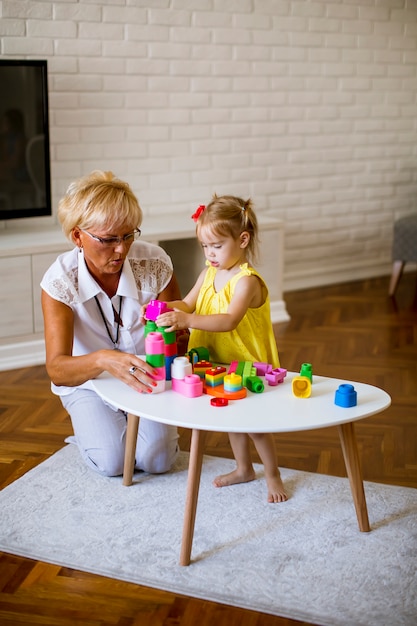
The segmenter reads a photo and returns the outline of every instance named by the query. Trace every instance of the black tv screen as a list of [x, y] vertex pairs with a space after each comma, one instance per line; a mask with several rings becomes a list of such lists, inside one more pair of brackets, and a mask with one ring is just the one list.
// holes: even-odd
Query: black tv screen
[[12, 219], [51, 215], [49, 131], [47, 71], [47, 61], [0, 59], [0, 220]]

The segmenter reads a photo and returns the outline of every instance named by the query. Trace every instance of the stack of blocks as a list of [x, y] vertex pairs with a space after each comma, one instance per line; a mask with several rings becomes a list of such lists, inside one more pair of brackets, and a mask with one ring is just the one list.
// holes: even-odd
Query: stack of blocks
[[216, 366], [206, 370], [205, 377], [206, 386], [214, 387], [222, 385], [226, 374], [226, 368], [222, 366]]
[[162, 333], [158, 332], [148, 332], [145, 339], [146, 362], [152, 366], [155, 372], [154, 376], [154, 380], [157, 384], [153, 392], [160, 392], [165, 390], [165, 383], [166, 375], [165, 366], [164, 339]]
[[194, 373], [198, 375], [204, 380], [205, 380], [206, 374], [207, 371], [212, 368], [212, 363], [208, 361], [204, 360], [200, 361], [198, 361], [193, 365], [193, 369]]
[[175, 331], [168, 332], [162, 327], [157, 327], [156, 320], [159, 315], [172, 310], [173, 309], [168, 308], [165, 302], [155, 300], [151, 300], [147, 307], [146, 311], [145, 342], [148, 335], [156, 332], [162, 335], [164, 346], [164, 358], [165, 376], [166, 380], [171, 380], [171, 366], [178, 353]]
[[188, 358], [184, 356], [185, 357], [176, 357], [172, 364], [171, 372], [172, 390], [182, 394], [187, 397], [197, 397], [203, 395], [203, 382], [198, 374], [194, 374], [192, 366]]

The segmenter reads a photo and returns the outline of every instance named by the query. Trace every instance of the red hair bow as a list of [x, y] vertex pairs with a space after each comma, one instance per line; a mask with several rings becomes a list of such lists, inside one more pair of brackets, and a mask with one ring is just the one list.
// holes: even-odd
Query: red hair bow
[[200, 216], [204, 211], [206, 207], [205, 205], [200, 205], [192, 216], [191, 216], [194, 221], [197, 222]]

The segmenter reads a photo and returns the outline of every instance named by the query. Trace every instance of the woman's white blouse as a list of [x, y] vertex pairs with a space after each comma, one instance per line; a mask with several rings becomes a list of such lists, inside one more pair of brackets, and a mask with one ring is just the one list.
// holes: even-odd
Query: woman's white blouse
[[[114, 339], [117, 333], [117, 325], [113, 311], [119, 311], [120, 297], [122, 297], [121, 322], [119, 329], [119, 339], [118, 348], [122, 351], [134, 354], [145, 354], [144, 328], [140, 321], [141, 307], [152, 299], [156, 299], [169, 283], [173, 273], [172, 261], [163, 249], [153, 244], [143, 241], [135, 241], [131, 247], [123, 267], [116, 295], [110, 300], [89, 272], [85, 263], [83, 252], [76, 248], [59, 256], [46, 272], [41, 282], [41, 287], [50, 297], [69, 306], [74, 313], [74, 325], [73, 356], [78, 356], [102, 349], [113, 349], [114, 346], [109, 337], [98, 306], [95, 300], [97, 296], [111, 334]], [[76, 387], [58, 387], [52, 383], [52, 390], [58, 395], [66, 395], [74, 391]], [[87, 381], [81, 387], [92, 388]]]

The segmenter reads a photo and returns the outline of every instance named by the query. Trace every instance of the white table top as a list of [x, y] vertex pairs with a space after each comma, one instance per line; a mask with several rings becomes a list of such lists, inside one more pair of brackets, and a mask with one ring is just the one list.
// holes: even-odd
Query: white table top
[[[291, 382], [293, 377], [300, 374], [288, 372], [284, 382], [274, 386], [266, 385], [263, 393], [253, 393], [249, 391], [244, 399], [230, 401], [226, 407], [215, 407], [210, 404], [211, 396], [205, 394], [196, 398], [189, 398], [169, 389], [161, 393], [153, 394], [140, 394], [124, 383], [106, 373], [91, 381], [96, 392], [106, 401], [127, 412], [163, 423], [199, 430], [225, 432], [290, 432], [317, 429], [356, 421], [380, 412], [387, 408], [391, 403], [391, 398], [386, 392], [376, 387], [362, 383], [317, 376], [313, 374], [312, 394], [309, 398], [298, 398], [293, 395]], [[349, 408], [340, 407], [334, 404], [335, 393], [340, 384], [353, 384], [357, 394], [357, 406]]]

